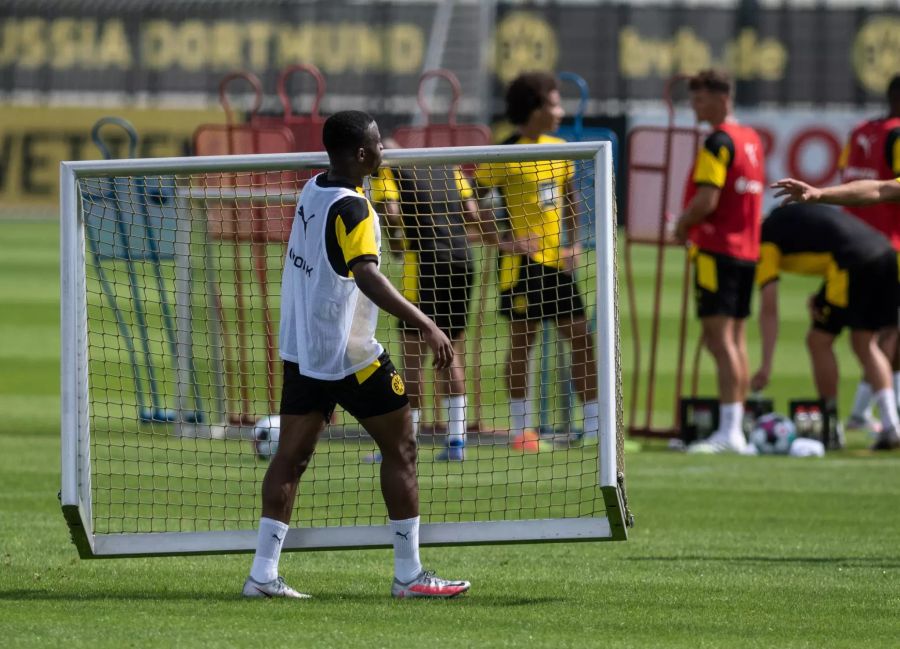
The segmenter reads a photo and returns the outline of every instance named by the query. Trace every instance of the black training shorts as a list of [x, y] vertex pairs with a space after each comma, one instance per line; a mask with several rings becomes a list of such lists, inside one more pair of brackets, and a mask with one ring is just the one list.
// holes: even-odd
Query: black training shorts
[[[473, 269], [465, 262], [426, 261], [427, 258], [416, 253], [407, 253], [404, 265], [403, 291], [405, 296], [427, 316], [451, 339], [457, 339], [465, 332], [474, 277]], [[418, 333], [417, 329], [401, 320], [399, 326], [401, 330]]]
[[898, 273], [896, 253], [890, 251], [865, 264], [848, 269], [839, 269], [827, 278], [813, 300], [813, 328], [838, 336], [845, 326], [852, 330], [877, 331], [889, 327], [897, 327], [898, 319], [897, 282]]
[[325, 421], [329, 421], [337, 403], [358, 420], [389, 413], [408, 405], [404, 382], [385, 351], [371, 366], [339, 380], [322, 380], [301, 375], [298, 364], [288, 361], [283, 362], [284, 376], [280, 415], [303, 415], [312, 412], [321, 412]]
[[513, 284], [503, 290], [502, 279], [499, 306], [499, 313], [510, 320], [567, 320], [585, 316], [585, 309], [574, 278], [571, 274], [536, 262], [522, 255], [514, 269]]
[[738, 319], [745, 319], [749, 316], [755, 278], [756, 262], [743, 260], [720, 254], [698, 250], [694, 259], [694, 277], [697, 317], [701, 318], [720, 315]]

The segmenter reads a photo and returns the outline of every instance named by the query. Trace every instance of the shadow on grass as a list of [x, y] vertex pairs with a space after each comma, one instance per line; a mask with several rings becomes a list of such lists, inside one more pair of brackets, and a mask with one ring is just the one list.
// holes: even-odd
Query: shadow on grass
[[823, 565], [844, 567], [894, 569], [900, 567], [900, 561], [896, 558], [826, 557], [782, 557], [760, 556], [713, 557], [695, 555], [679, 555], [681, 556], [657, 557], [623, 557], [624, 561], [639, 562], [704, 562], [781, 564], [812, 565]]
[[[81, 591], [59, 590], [52, 591], [20, 589], [0, 590], [0, 601], [57, 601], [61, 602], [84, 601], [119, 601], [123, 602], [148, 601], [210, 601], [227, 602], [248, 601], [238, 592], [194, 591], [187, 592], [159, 591], [155, 592], [139, 591], [129, 592], [125, 591], [88, 593]], [[326, 603], [357, 603], [371, 605], [390, 603], [398, 600], [392, 600], [389, 594], [383, 593], [376, 594], [332, 592], [317, 593], [312, 589], [313, 598], [307, 604]], [[517, 596], [505, 597], [492, 595], [479, 597], [475, 595], [478, 605], [484, 607], [526, 607], [538, 605], [569, 602], [566, 598], [543, 596]], [[423, 598], [413, 598], [402, 602], [416, 602], [411, 605], [428, 605], [434, 601], [451, 602], [464, 602], [474, 597], [470, 594], [448, 600], [427, 600]], [[260, 597], [258, 601], [268, 601]], [[305, 605], [302, 600], [298, 605]]]

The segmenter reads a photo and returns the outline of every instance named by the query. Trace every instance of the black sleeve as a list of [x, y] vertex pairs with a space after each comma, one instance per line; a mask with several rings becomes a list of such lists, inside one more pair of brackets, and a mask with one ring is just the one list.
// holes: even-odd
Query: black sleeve
[[369, 215], [369, 205], [365, 198], [361, 196], [347, 196], [335, 202], [331, 207], [329, 217], [336, 215], [340, 216], [348, 235], [352, 232], [354, 228], [365, 220]]
[[718, 157], [723, 147], [728, 151], [728, 167], [730, 167], [734, 159], [735, 151], [735, 147], [734, 142], [730, 135], [724, 131], [720, 130], [716, 130], [707, 137], [704, 143], [704, 148], [714, 156]]

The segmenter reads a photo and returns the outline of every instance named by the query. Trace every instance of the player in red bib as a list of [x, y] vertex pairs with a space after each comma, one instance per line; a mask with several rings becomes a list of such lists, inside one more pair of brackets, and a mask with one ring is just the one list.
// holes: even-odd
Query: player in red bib
[[742, 428], [743, 409], [749, 386], [749, 366], [746, 347], [745, 322], [750, 313], [750, 304], [759, 249], [761, 214], [765, 167], [763, 149], [757, 133], [751, 128], [738, 124], [733, 116], [732, 87], [730, 79], [720, 71], [706, 70], [692, 78], [689, 87], [692, 107], [698, 122], [707, 122], [714, 128], [698, 153], [685, 195], [685, 208], [674, 229], [679, 241], [690, 242], [694, 258], [697, 313], [702, 325], [704, 343], [716, 360], [720, 406], [720, 426], [707, 441], [694, 446], [693, 450], [744, 452], [747, 446]]

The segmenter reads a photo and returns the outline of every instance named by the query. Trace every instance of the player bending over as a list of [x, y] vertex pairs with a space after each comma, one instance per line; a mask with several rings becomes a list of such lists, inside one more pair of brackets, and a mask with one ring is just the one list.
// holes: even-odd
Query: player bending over
[[883, 427], [872, 450], [888, 450], [900, 447], [899, 425], [889, 360], [878, 346], [877, 334], [883, 327], [897, 327], [897, 303], [894, 297], [897, 280], [897, 259], [889, 241], [876, 230], [861, 221], [824, 206], [796, 204], [776, 208], [763, 223], [761, 253], [756, 280], [761, 289], [760, 326], [762, 345], [762, 363], [750, 382], [754, 390], [761, 390], [767, 385], [771, 372], [778, 331], [778, 280], [781, 271], [821, 276], [825, 281], [811, 302], [812, 323], [806, 339], [818, 394], [836, 416], [838, 365], [833, 349], [834, 340], [846, 326], [851, 330], [851, 346], [863, 369], [863, 376], [872, 387], [881, 414]]
[[753, 129], [739, 124], [734, 120], [730, 78], [719, 72], [707, 69], [692, 78], [689, 85], [691, 104], [698, 122], [709, 122], [713, 130], [698, 153], [685, 195], [685, 208], [674, 229], [679, 242], [690, 241], [694, 258], [697, 314], [701, 322], [703, 341], [715, 359], [720, 406], [719, 428], [707, 439], [688, 449], [692, 451], [746, 452], [747, 446], [742, 427], [744, 406], [749, 386], [749, 365], [746, 346], [745, 321], [749, 315], [755, 269], [759, 251], [759, 236], [765, 163], [760, 139]]
[[[510, 435], [522, 435], [526, 426], [528, 359], [540, 322], [555, 322], [559, 332], [572, 345], [572, 372], [575, 388], [583, 403], [585, 435], [596, 436], [599, 428], [594, 340], [587, 323], [584, 306], [574, 277], [575, 265], [581, 249], [575, 239], [577, 218], [573, 182], [574, 164], [561, 161], [491, 163], [479, 165], [474, 176], [481, 192], [497, 187], [503, 195], [510, 225], [510, 237], [501, 244], [499, 259], [500, 314], [510, 322], [509, 352], [506, 365], [506, 379], [510, 400]], [[564, 115], [556, 78], [547, 72], [524, 73], [511, 82], [506, 95], [506, 114], [518, 131], [503, 144], [530, 144], [559, 143], [564, 141], [545, 134], [556, 129]]]
[[[900, 75], [896, 75], [888, 85], [887, 98], [888, 115], [864, 121], [853, 129], [841, 158], [841, 174], [845, 185], [820, 190], [792, 179], [787, 179], [775, 184], [780, 189], [779, 196], [785, 196], [785, 201], [833, 203], [845, 206], [847, 211], [883, 233], [900, 256], [900, 205], [890, 201], [900, 201], [900, 184], [893, 180], [900, 175]], [[872, 388], [864, 379], [857, 386], [853, 409], [847, 421], [847, 429], [878, 431], [878, 424], [871, 417]], [[893, 328], [881, 332], [879, 338], [880, 347], [893, 362], [895, 395], [900, 401], [900, 355], [897, 348], [897, 329]]]
[[434, 355], [436, 369], [449, 367], [453, 354], [451, 342], [428, 317], [402, 297], [379, 271], [380, 251], [379, 217], [361, 191], [364, 177], [377, 172], [383, 154], [378, 126], [369, 114], [348, 110], [329, 117], [323, 128], [323, 141], [329, 157], [330, 169], [308, 181], [301, 192], [291, 231], [282, 282], [280, 354], [284, 362], [280, 441], [262, 484], [262, 511], [255, 557], [243, 590], [244, 597], [309, 597], [288, 586], [278, 574], [279, 557], [287, 532], [300, 478], [309, 463], [318, 440], [337, 403], [355, 417], [379, 446], [383, 459], [380, 469], [382, 493], [387, 507], [394, 548], [395, 575], [391, 590], [393, 597], [452, 597], [470, 589], [469, 581], [447, 581], [421, 569], [418, 544], [419, 516], [416, 449], [404, 384], [375, 335], [379, 307], [417, 328]]

